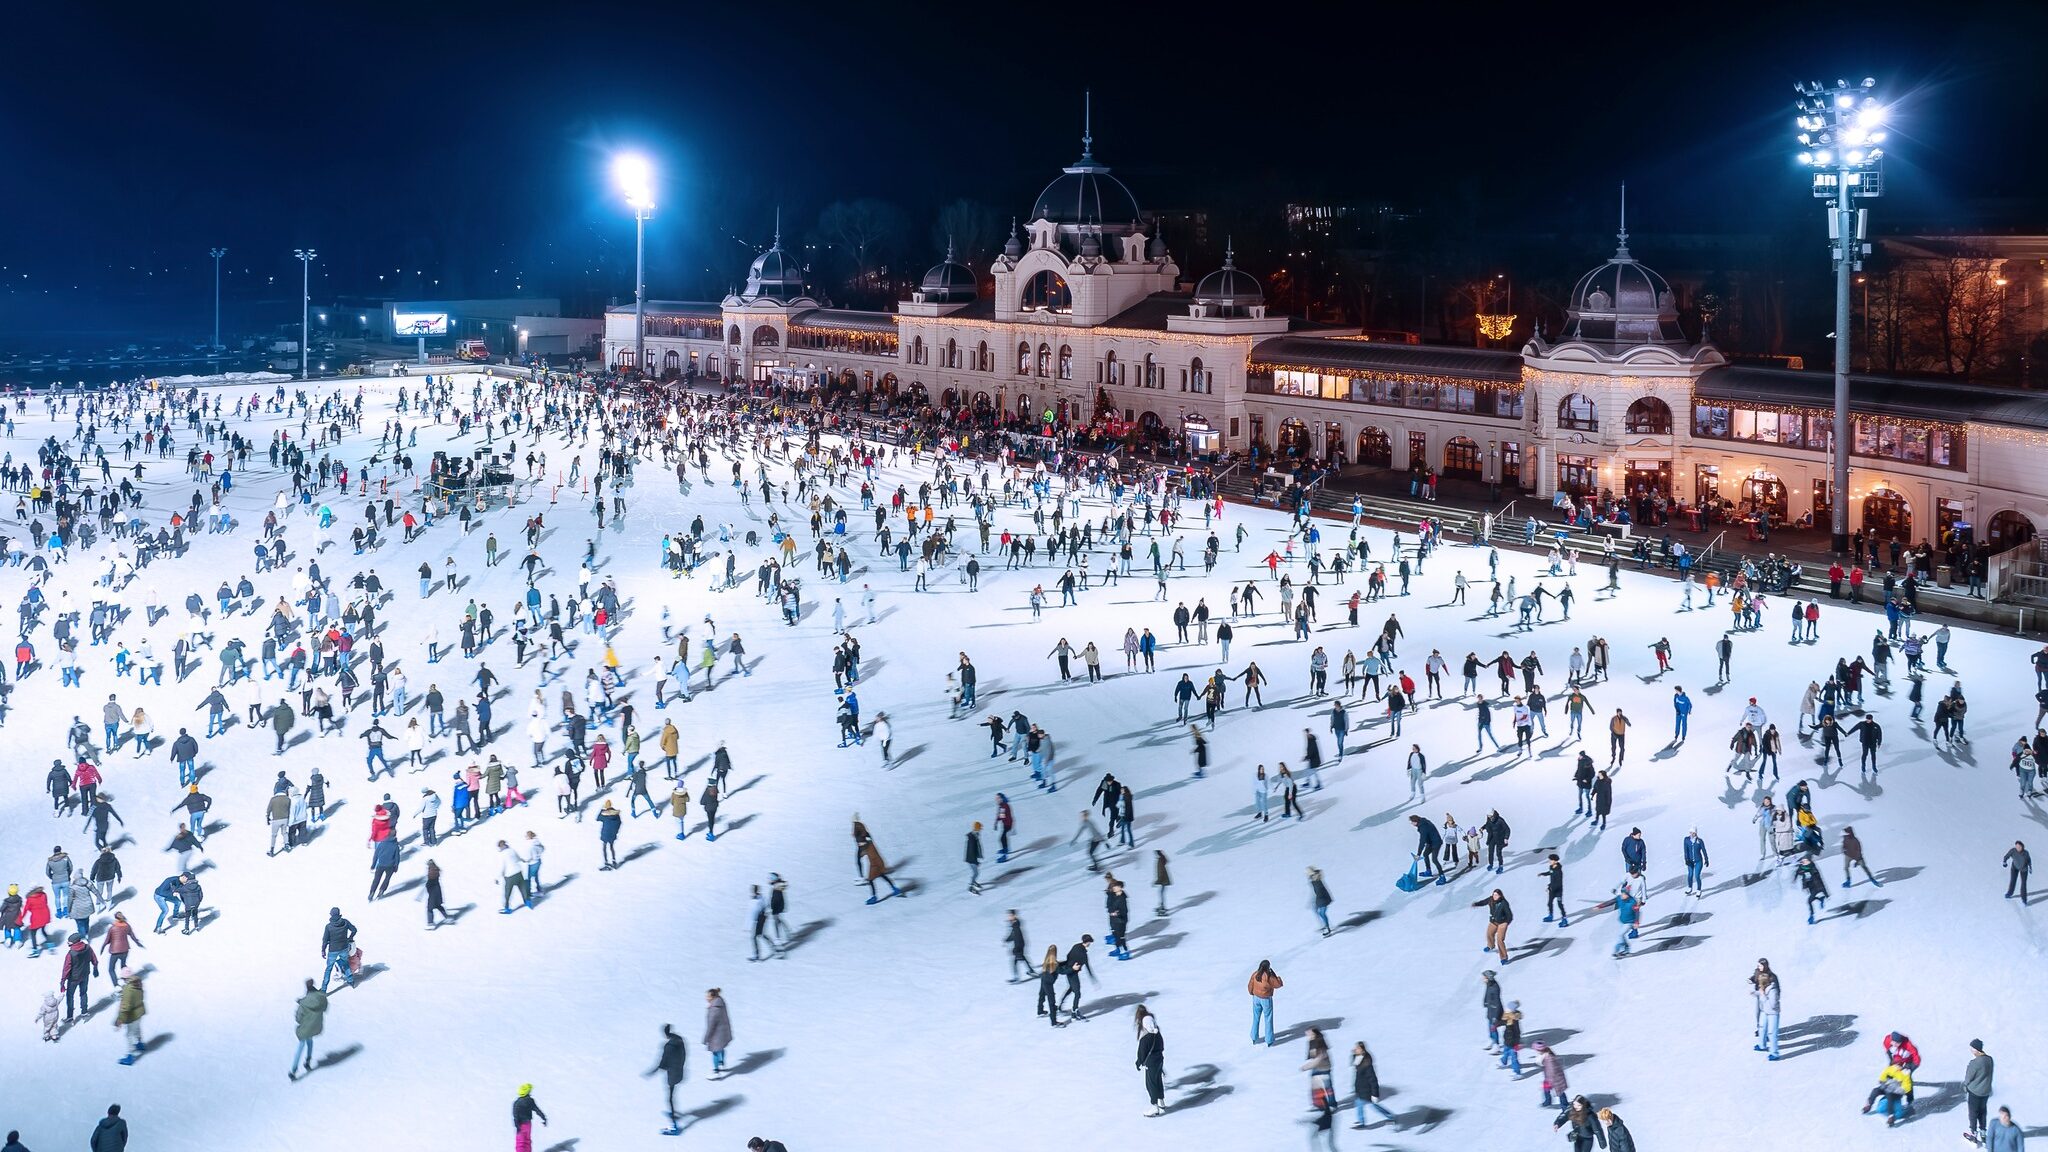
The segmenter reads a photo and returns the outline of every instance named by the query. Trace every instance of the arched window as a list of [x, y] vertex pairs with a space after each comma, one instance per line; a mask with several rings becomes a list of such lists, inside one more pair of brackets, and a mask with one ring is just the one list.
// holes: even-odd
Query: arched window
[[1050, 347], [1045, 344], [1039, 344], [1037, 351], [1037, 368], [1036, 373], [1041, 379], [1051, 376], [1052, 356]]
[[780, 341], [777, 332], [771, 325], [761, 325], [754, 330], [752, 343], [756, 346], [771, 347], [778, 346]]
[[1158, 387], [1158, 368], [1152, 355], [1148, 353], [1144, 356], [1143, 365], [1143, 386], [1148, 389]]
[[1205, 393], [1209, 392], [1208, 379], [1204, 370], [1202, 361], [1198, 358], [1194, 358], [1191, 362], [1188, 372], [1188, 391], [1195, 393]]
[[951, 369], [956, 369], [960, 367], [958, 346], [956, 342], [949, 338], [944, 345], [942, 362], [945, 367]]
[[1627, 410], [1625, 416], [1625, 428], [1628, 433], [1634, 435], [1667, 435], [1672, 432], [1673, 418], [1671, 410], [1665, 402], [1655, 397], [1645, 397], [1634, 402]]
[[1105, 354], [1105, 383], [1112, 385], [1120, 385], [1122, 381], [1121, 367], [1113, 350]]
[[1058, 378], [1062, 380], [1072, 380], [1072, 354], [1070, 346], [1063, 345], [1059, 348], [1058, 357]]
[[992, 372], [992, 357], [987, 343], [983, 341], [978, 344], [975, 370], [983, 373]]
[[741, 330], [737, 324], [730, 326], [727, 337], [727, 343], [733, 346], [737, 346], [741, 344], [742, 340]]
[[1560, 429], [1590, 431], [1598, 431], [1597, 409], [1592, 400], [1582, 393], [1572, 393], [1563, 398], [1558, 405], [1557, 425]]
[[671, 349], [664, 354], [663, 365], [664, 374], [679, 374], [681, 367], [681, 357], [678, 350]]
[[1020, 302], [1021, 310], [1028, 311], [1071, 312], [1072, 306], [1070, 290], [1066, 282], [1058, 273], [1048, 269], [1039, 272], [1026, 283]]
[[1030, 370], [1030, 363], [1031, 351], [1028, 343], [1020, 343], [1017, 354], [1017, 363], [1016, 370], [1019, 375], [1028, 374]]
[[915, 364], [923, 364], [927, 361], [924, 340], [920, 336], [913, 338], [910, 353], [910, 363]]

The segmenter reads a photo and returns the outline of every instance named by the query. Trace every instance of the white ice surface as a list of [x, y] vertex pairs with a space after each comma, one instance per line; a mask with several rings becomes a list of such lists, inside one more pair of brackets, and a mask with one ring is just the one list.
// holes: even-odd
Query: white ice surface
[[[1571, 1089], [1611, 1100], [1643, 1147], [1941, 1147], [1962, 1127], [1960, 1075], [1973, 1036], [1999, 1057], [1997, 1102], [2039, 1123], [2040, 914], [2002, 899], [2001, 853], [2045, 819], [2015, 798], [2005, 750], [2033, 709], [2032, 643], [1959, 628], [1949, 661], [1967, 677], [1974, 747], [1937, 751], [1897, 695], [1870, 699], [1888, 734], [1879, 781], [1818, 774], [1811, 748], [1788, 739], [1785, 779], [1813, 777], [1835, 885], [1837, 830], [1853, 823], [1887, 886], [1836, 894], [1836, 910], [1811, 929], [1789, 874], [1740, 883], [1757, 858], [1750, 799], [1723, 784], [1727, 739], [1751, 694], [1790, 735], [1803, 685], [1868, 646], [1882, 616], [1824, 605], [1820, 645], [1787, 646], [1786, 602], [1772, 598], [1763, 631], [1737, 635], [1734, 683], [1715, 691], [1709, 646], [1729, 620], [1722, 608], [1682, 614], [1671, 582], [1625, 573], [1620, 599], [1596, 598], [1604, 574], [1585, 567], [1573, 619], [1521, 636], [1481, 613], [1484, 555], [1455, 544], [1432, 559], [1413, 590], [1343, 625], [1342, 591], [1326, 586], [1315, 637], [1337, 666], [1394, 609], [1406, 625], [1401, 663], [1418, 679], [1431, 646], [1449, 657], [1539, 652], [1554, 719], [1534, 761], [1467, 756], [1473, 721], [1459, 702], [1427, 703], [1395, 747], [1357, 748], [1382, 736], [1377, 710], [1298, 825], [1248, 823], [1254, 762], [1298, 764], [1304, 726], [1326, 736], [1326, 704], [1305, 700], [1307, 654], [1272, 611], [1239, 628], [1230, 672], [1256, 657], [1273, 680], [1262, 711], [1229, 710], [1212, 736], [1212, 775], [1196, 782], [1169, 692], [1180, 672], [1213, 670], [1217, 649], [1167, 646], [1155, 674], [1125, 674], [1118, 646], [1128, 625], [1173, 634], [1143, 575], [1031, 622], [1026, 593], [1060, 569], [1008, 572], [991, 556], [976, 595], [947, 578], [923, 595], [868, 543], [866, 514], [852, 514], [863, 570], [830, 588], [802, 561], [807, 616], [792, 630], [746, 588], [722, 593], [656, 571], [659, 536], [693, 516], [762, 529], [725, 484], [696, 484], [686, 499], [658, 464], [643, 465], [624, 524], [602, 533], [602, 569], [631, 604], [618, 650], [643, 697], [661, 611], [744, 635], [757, 670], [665, 712], [639, 711], [650, 756], [664, 715], [680, 724], [693, 794], [719, 739], [736, 760], [727, 836], [676, 843], [670, 819], [629, 821], [620, 847], [652, 849], [617, 873], [599, 872], [596, 825], [518, 809], [432, 851], [412, 843], [400, 884], [435, 856], [460, 922], [429, 935], [415, 889], [366, 906], [369, 809], [389, 789], [415, 835], [420, 784], [446, 789], [453, 743], [429, 773], [366, 785], [361, 769], [367, 685], [349, 729], [273, 760], [267, 730], [201, 742], [220, 831], [207, 843], [209, 924], [195, 936], [147, 934], [179, 792], [168, 756], [108, 758], [106, 787], [127, 822], [125, 909], [144, 931], [151, 1053], [123, 1068], [110, 1004], [50, 1046], [29, 1020], [58, 963], [0, 953], [0, 1121], [36, 1149], [79, 1147], [108, 1102], [122, 1102], [141, 1150], [507, 1147], [512, 1091], [529, 1080], [552, 1119], [536, 1146], [596, 1150], [661, 1147], [660, 1088], [649, 1078], [664, 1021], [691, 1039], [685, 1147], [739, 1149], [756, 1133], [812, 1150], [964, 1147], [1298, 1148], [1307, 1135], [1303, 1025], [1325, 1023], [1349, 1105], [1349, 1045], [1367, 1039], [1400, 1126], [1338, 1134], [1343, 1148], [1559, 1148], [1533, 1076], [1512, 1083], [1481, 1050], [1482, 912], [1467, 905], [1499, 883], [1518, 912], [1502, 987], [1568, 1060]], [[91, 836], [50, 816], [41, 778], [74, 713], [97, 731], [104, 694], [200, 733], [215, 662], [160, 690], [113, 678], [110, 647], [84, 648], [84, 689], [63, 691], [51, 665], [13, 694], [0, 799], [0, 881], [36, 884], [52, 842], [89, 865]], [[423, 660], [428, 613], [449, 646], [470, 597], [509, 621], [523, 586], [515, 563], [483, 568], [484, 529], [463, 539], [450, 521], [358, 562], [341, 537], [318, 558], [337, 585], [372, 562], [396, 595], [384, 644], [419, 694], [438, 681], [454, 702], [477, 662]], [[1021, 910], [1033, 954], [1105, 932], [1101, 883], [1066, 840], [1104, 769], [1137, 786], [1140, 844], [1110, 863], [1130, 884], [1138, 958], [1120, 964], [1097, 943], [1089, 1002], [1114, 1009], [1056, 1032], [1032, 1015], [1033, 987], [1005, 984], [1004, 908]], [[1568, 650], [1597, 632], [1612, 642], [1613, 680], [1589, 689], [1598, 719], [1623, 705], [1637, 723], [1608, 833], [1574, 822], [1561, 687]], [[239, 475], [229, 503], [244, 527], [149, 569], [122, 596], [137, 611], [150, 584], [170, 611], [151, 634], [164, 658], [185, 622], [184, 595], [240, 576], [281, 476], [262, 462]], [[1413, 811], [1475, 823], [1496, 806], [1515, 827], [1509, 873], [1401, 894]], [[376, 977], [335, 993], [318, 1053], [354, 1053], [295, 1085], [284, 1078], [300, 981], [319, 972], [318, 935], [330, 904], [353, 918]], [[858, 619], [861, 582], [877, 588], [883, 619], [862, 627], [864, 714], [890, 713], [902, 767], [883, 772], [875, 747], [837, 749], [829, 657], [832, 594]], [[1276, 512], [1230, 507], [1218, 573], [1201, 577], [1199, 516], [1169, 595], [1226, 614], [1226, 581], [1247, 579], [1286, 526]], [[262, 808], [280, 762], [300, 783], [320, 763], [339, 811], [312, 846], [268, 860]], [[1926, 1058], [1910, 1136], [1856, 1114], [1892, 1028], [1911, 1034]], [[1830, 1038], [1774, 1065], [1752, 1052], [1747, 974], [1761, 955], [1783, 976], [1785, 1028], [1823, 1018]], [[1614, 914], [1589, 909], [1621, 876], [1619, 840], [1638, 824], [1649, 838], [1652, 896], [1635, 956], [1611, 960]], [[1063, 788], [1048, 798], [972, 724], [989, 710], [1022, 709], [1055, 738]], [[524, 515], [547, 511], [548, 591], [572, 587], [590, 516], [544, 497], [485, 521], [516, 560]], [[493, 843], [532, 828], [544, 837], [553, 891], [539, 910], [500, 917]], [[790, 881], [791, 921], [809, 936], [785, 961], [748, 963], [749, 887], [775, 870]], [[1019, 855], [982, 871], [992, 890], [969, 896], [960, 849], [970, 820], [991, 824], [998, 789], [1017, 804]], [[1164, 1026], [1172, 1113], [1146, 1120], [1129, 1005], [1143, 1000]], [[869, 908], [855, 879], [849, 820], [857, 810], [916, 894]], [[483, 658], [504, 680], [495, 751], [517, 760], [539, 661], [517, 670], [503, 638]], [[1267, 957], [1284, 977], [1276, 1049], [1250, 1045], [1245, 978]], [[701, 993], [716, 984], [730, 1003], [739, 1076], [707, 1081]], [[1059, 684], [1047, 651], [1060, 636], [1103, 647], [1109, 682]], [[1555, 848], [1567, 861], [1572, 927], [1542, 925], [1541, 856]], [[1696, 824], [1713, 852], [1708, 899], [1681, 898], [1679, 841]], [[981, 671], [977, 716], [948, 721], [944, 677], [964, 649]], [[419, 604], [414, 568], [453, 552], [470, 584]], [[1304, 866], [1321, 866], [1348, 931], [1317, 937]], [[147, 480], [153, 518], [190, 499], [192, 479], [159, 461]], [[1409, 808], [1400, 755], [1412, 739], [1436, 765], [1428, 803]], [[359, 465], [391, 409], [397, 382], [372, 381], [367, 429], [342, 455]], [[1696, 700], [1689, 745], [1665, 752], [1673, 683]], [[1150, 917], [1152, 849], [1172, 857], [1174, 914]], [[53, 582], [89, 607], [93, 557], [79, 555]], [[32, 407], [8, 448], [21, 460], [54, 427]], [[1678, 670], [1656, 680], [1648, 643], [1670, 635]], [[1475, 580], [1473, 609], [1444, 607], [1457, 569]], [[1503, 573], [1534, 581], [1537, 559], [1503, 552]], [[297, 517], [287, 529], [303, 565], [316, 534]], [[259, 615], [216, 627], [257, 647]], [[415, 457], [424, 462], [452, 428], [426, 424]], [[266, 601], [286, 591], [286, 572], [255, 577]], [[573, 454], [552, 434], [543, 445], [554, 472]], [[10, 612], [27, 572], [0, 571]], [[602, 651], [581, 635], [575, 679]], [[280, 420], [235, 425], [266, 444]], [[1240, 519], [1252, 529], [1241, 554], [1228, 541]]]

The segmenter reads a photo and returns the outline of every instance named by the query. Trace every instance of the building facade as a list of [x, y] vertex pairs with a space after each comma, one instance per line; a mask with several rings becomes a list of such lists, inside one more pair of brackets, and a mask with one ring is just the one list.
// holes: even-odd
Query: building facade
[[[1722, 518], [1769, 512], [1776, 524], [1831, 516], [1832, 377], [1728, 363], [1712, 343], [1683, 333], [1669, 284], [1632, 256], [1623, 230], [1613, 256], [1577, 281], [1560, 331], [1536, 334], [1519, 352], [1393, 343], [1268, 313], [1258, 278], [1226, 262], [1188, 287], [1152, 220], [1083, 139], [1082, 155], [1041, 191], [991, 267], [993, 295], [980, 296], [976, 274], [947, 255], [892, 312], [825, 309], [809, 294], [797, 261], [776, 242], [752, 262], [743, 290], [716, 302], [649, 301], [645, 323], [647, 374], [825, 387], [1029, 427], [1081, 427], [1178, 444], [1197, 454], [1245, 454], [1266, 465], [1297, 461], [1421, 472], [1492, 485], [1548, 502], [1559, 494], [1642, 512], [1709, 508]], [[2016, 391], [1861, 375], [1854, 380], [1850, 528], [1911, 543], [1963, 529], [1996, 547], [2032, 538], [2048, 511], [2048, 399]], [[624, 305], [605, 316], [606, 363], [633, 370], [633, 308]]]

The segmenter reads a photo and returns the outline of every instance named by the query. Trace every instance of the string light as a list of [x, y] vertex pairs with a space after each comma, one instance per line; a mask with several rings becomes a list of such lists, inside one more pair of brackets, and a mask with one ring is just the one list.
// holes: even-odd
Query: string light
[[1517, 317], [1515, 314], [1478, 314], [1476, 318], [1481, 335], [1490, 340], [1501, 340], [1510, 335]]

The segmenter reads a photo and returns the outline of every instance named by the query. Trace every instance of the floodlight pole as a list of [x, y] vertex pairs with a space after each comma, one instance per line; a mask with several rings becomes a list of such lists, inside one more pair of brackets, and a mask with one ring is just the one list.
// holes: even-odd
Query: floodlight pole
[[650, 210], [643, 204], [635, 204], [634, 208], [636, 223], [635, 331], [635, 354], [633, 362], [636, 370], [644, 380], [649, 374], [645, 363], [644, 322], [645, 295], [644, 290], [644, 243], [645, 225]]
[[1851, 204], [1851, 172], [1839, 169], [1836, 174], [1835, 203], [1830, 207], [1834, 216], [1836, 285], [1834, 343], [1834, 430], [1832, 460], [1832, 550], [1839, 555], [1849, 550], [1848, 505], [1849, 461], [1854, 442], [1850, 405], [1851, 319], [1851, 289], [1853, 269], [1860, 263], [1860, 239], [1857, 235], [1856, 213]]
[[214, 262], [214, 313], [213, 336], [209, 351], [217, 356], [221, 346], [220, 337], [220, 303], [221, 261], [226, 252], [225, 248], [210, 248], [210, 254]]
[[308, 377], [309, 343], [310, 330], [309, 323], [309, 311], [310, 289], [309, 285], [310, 263], [318, 254], [314, 249], [296, 249], [294, 255], [302, 261], [302, 311], [301, 370], [300, 379], [304, 382]]

